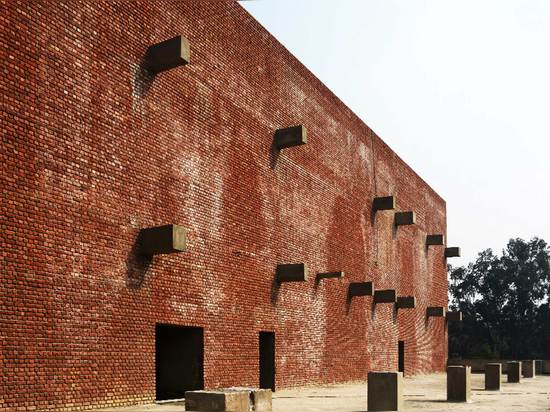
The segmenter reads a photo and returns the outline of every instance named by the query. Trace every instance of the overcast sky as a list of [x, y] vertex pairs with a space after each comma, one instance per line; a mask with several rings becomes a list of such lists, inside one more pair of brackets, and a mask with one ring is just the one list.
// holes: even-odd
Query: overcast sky
[[448, 224], [448, 246], [461, 246], [463, 258], [449, 260], [454, 266], [472, 261], [482, 249], [491, 248], [500, 253], [510, 238], [539, 236], [550, 243], [550, 0], [257, 0], [240, 3], [362, 119], [436, 190], [447, 202]]

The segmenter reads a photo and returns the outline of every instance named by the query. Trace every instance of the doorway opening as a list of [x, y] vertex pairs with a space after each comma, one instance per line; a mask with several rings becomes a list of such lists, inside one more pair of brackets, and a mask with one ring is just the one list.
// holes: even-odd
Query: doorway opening
[[260, 388], [275, 391], [275, 334], [272, 332], [259, 332], [259, 362]]
[[186, 391], [204, 389], [204, 377], [203, 368], [204, 346], [203, 328], [156, 324], [156, 400], [162, 400], [179, 399], [184, 398]]
[[405, 342], [403, 341], [399, 341], [398, 344], [398, 371], [403, 373], [403, 376], [405, 373]]

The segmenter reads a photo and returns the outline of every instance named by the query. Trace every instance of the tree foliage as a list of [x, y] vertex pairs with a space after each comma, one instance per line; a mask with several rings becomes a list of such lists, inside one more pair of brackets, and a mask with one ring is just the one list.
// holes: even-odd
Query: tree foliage
[[459, 310], [463, 312], [463, 322], [449, 323], [449, 357], [486, 357], [519, 359], [524, 358], [550, 358], [550, 303], [548, 299], [550, 291], [550, 248], [544, 240], [536, 238], [527, 241], [517, 238], [509, 241], [501, 256], [496, 256], [490, 248], [478, 254], [477, 260], [465, 267], [449, 268], [450, 278], [450, 306], [452, 310]]

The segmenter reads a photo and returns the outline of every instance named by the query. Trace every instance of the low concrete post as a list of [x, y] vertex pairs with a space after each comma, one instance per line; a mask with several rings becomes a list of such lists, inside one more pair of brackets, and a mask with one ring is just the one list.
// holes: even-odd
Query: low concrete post
[[517, 361], [512, 361], [507, 363], [507, 379], [508, 383], [520, 383], [521, 381], [521, 363]]
[[534, 378], [535, 376], [535, 361], [533, 360], [525, 360], [523, 361], [522, 362], [522, 371], [523, 377], [528, 378]]
[[502, 365], [499, 363], [487, 363], [485, 367], [485, 390], [489, 391], [490, 390], [496, 390], [496, 391], [500, 390], [502, 373]]
[[224, 411], [245, 412], [249, 412], [250, 408], [250, 396], [249, 392], [243, 391], [226, 391], [222, 390], [216, 391], [207, 391], [200, 390], [196, 391], [187, 391], [185, 394], [185, 407], [186, 411], [203, 411], [220, 412]]
[[535, 374], [538, 375], [542, 375], [544, 372], [544, 361], [542, 360], [535, 360]]
[[402, 382], [403, 376], [402, 372], [369, 372], [368, 375], [368, 396], [367, 394], [368, 411], [399, 411], [403, 409], [403, 405]]
[[470, 402], [471, 398], [471, 366], [447, 366], [447, 401], [452, 402]]

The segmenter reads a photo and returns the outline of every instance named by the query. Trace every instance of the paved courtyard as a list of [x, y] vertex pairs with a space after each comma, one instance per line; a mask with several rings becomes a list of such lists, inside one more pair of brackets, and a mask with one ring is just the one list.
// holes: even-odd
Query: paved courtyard
[[[445, 374], [434, 374], [405, 378], [404, 385], [405, 410], [440, 411], [452, 410], [493, 412], [500, 411], [528, 412], [541, 411], [550, 411], [550, 375], [538, 376], [533, 379], [525, 379], [519, 384], [508, 384], [504, 375], [501, 392], [489, 392], [484, 390], [484, 374], [472, 374], [472, 403], [446, 403], [446, 379]], [[353, 412], [366, 411], [366, 385], [359, 383], [354, 384], [321, 386], [293, 389], [286, 389], [275, 392], [273, 400], [273, 412]], [[177, 412], [186, 410], [181, 402], [180, 404], [148, 405], [137, 407], [110, 409], [103, 411], [131, 412], [146, 411], [157, 412]]]

